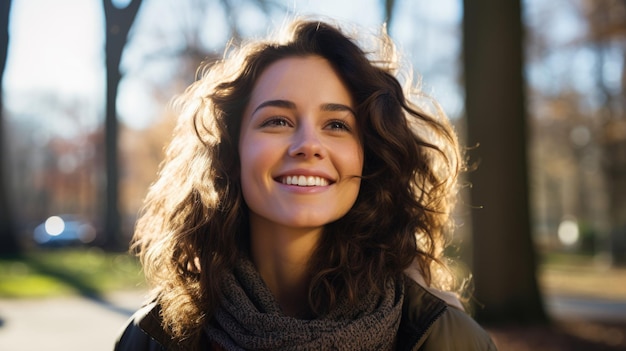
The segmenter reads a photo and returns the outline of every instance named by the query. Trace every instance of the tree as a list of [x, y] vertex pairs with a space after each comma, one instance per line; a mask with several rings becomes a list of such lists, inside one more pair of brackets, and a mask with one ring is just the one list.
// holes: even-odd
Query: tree
[[116, 102], [119, 84], [121, 78], [120, 67], [121, 57], [127, 41], [129, 31], [133, 23], [142, 0], [129, 0], [128, 6], [121, 8], [116, 7], [113, 0], [103, 0], [106, 27], [105, 42], [106, 68], [106, 103], [105, 126], [106, 197], [105, 210], [105, 233], [107, 240], [106, 245], [110, 248], [117, 248], [122, 246], [121, 222], [119, 209], [118, 138], [118, 126]]
[[523, 77], [523, 34], [521, 14], [521, 1], [479, 0], [464, 0], [463, 44], [468, 143], [480, 145], [469, 155], [477, 158], [478, 168], [470, 173], [472, 205], [480, 207], [473, 212], [472, 221], [473, 243], [472, 256], [476, 299], [479, 305], [476, 311], [477, 318], [486, 323], [529, 322], [542, 322], [547, 320], [536, 278], [536, 259], [531, 235], [526, 140], [525, 84]]
[[384, 13], [384, 21], [386, 24], [388, 31], [391, 26], [393, 19], [395, 0], [385, 0], [383, 1]]
[[[610, 227], [606, 244], [614, 264], [621, 265], [626, 265], [626, 209], [626, 131], [626, 86], [626, 47], [623, 43], [623, 39], [626, 32], [626, 19], [622, 16], [615, 14], [623, 14], [626, 10], [626, 1], [591, 1], [584, 1], [584, 17], [589, 27], [588, 40], [594, 49], [597, 58], [596, 83], [601, 96], [601, 108], [597, 116], [603, 128], [600, 138], [603, 149], [603, 169], [608, 191], [609, 210], [607, 214]], [[616, 48], [621, 51], [622, 61], [622, 72], [620, 89], [611, 89], [606, 82], [613, 77], [608, 77], [605, 71], [606, 56], [610, 50]]]
[[13, 214], [11, 209], [9, 192], [7, 179], [8, 173], [5, 167], [7, 161], [3, 156], [8, 154], [5, 152], [4, 109], [4, 105], [2, 89], [2, 82], [8, 55], [9, 35], [9, 20], [11, 0], [0, 0], [0, 23], [2, 24], [0, 28], [0, 156], [0, 188], [0, 254], [17, 253], [20, 251]]

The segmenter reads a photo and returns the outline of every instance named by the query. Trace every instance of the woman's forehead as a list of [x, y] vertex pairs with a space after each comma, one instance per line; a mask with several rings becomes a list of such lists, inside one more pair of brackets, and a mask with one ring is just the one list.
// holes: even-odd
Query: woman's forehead
[[304, 99], [318, 99], [327, 103], [339, 103], [353, 107], [352, 95], [348, 88], [331, 64], [324, 58], [317, 56], [307, 56], [305, 57], [289, 57], [281, 59], [271, 64], [260, 74], [254, 85], [248, 107], [253, 109], [266, 100], [285, 100], [290, 101]]

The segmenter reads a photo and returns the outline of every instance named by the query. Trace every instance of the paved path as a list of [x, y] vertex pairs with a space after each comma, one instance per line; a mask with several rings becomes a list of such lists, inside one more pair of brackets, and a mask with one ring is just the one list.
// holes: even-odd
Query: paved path
[[71, 297], [36, 299], [0, 299], [0, 351], [34, 351], [38, 350], [63, 351], [112, 351], [115, 337], [130, 315], [141, 305], [143, 298], [143, 292], [130, 292], [116, 293], [107, 297], [106, 301], [101, 301], [78, 297]]
[[[16, 300], [0, 299], [0, 351], [36, 351], [40, 350], [55, 351], [111, 351], [115, 337], [128, 318], [142, 303], [144, 294], [139, 290], [129, 292], [119, 292], [107, 297], [106, 302], [78, 297], [69, 297], [42, 299], [22, 299]], [[607, 321], [626, 322], [626, 301], [611, 301], [554, 297], [548, 297], [545, 302], [550, 313], [556, 316], [566, 318], [575, 317], [583, 319], [601, 319]]]
[[556, 296], [548, 296], [544, 298], [546, 307], [551, 314], [561, 318], [576, 318], [590, 320], [599, 320], [609, 322], [626, 323], [626, 299], [618, 301], [596, 299]]

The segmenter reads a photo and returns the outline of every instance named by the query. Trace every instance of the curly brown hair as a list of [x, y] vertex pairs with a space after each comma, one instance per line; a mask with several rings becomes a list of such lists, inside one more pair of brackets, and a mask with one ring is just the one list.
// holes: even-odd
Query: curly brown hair
[[149, 191], [143, 212], [137, 223], [133, 247], [140, 257], [148, 280], [160, 305], [165, 328], [174, 338], [192, 343], [220, 300], [220, 283], [222, 275], [234, 265], [237, 258], [248, 251], [248, 210], [241, 193], [238, 142], [242, 114], [257, 79], [270, 64], [287, 57], [319, 56], [331, 63], [352, 94], [364, 150], [364, 165], [359, 195], [353, 207], [344, 217], [326, 226], [308, 267], [312, 277], [309, 289], [309, 303], [312, 310], [321, 316], [340, 299], [356, 300], [360, 291], [383, 291], [384, 277], [399, 277], [409, 266], [416, 265], [427, 284], [446, 290], [449, 277], [441, 273], [447, 262], [442, 259], [456, 193], [457, 178], [462, 165], [456, 134], [438, 105], [431, 100], [429, 113], [418, 102], [423, 96], [409, 77], [403, 86], [398, 77], [399, 62], [393, 44], [384, 31], [376, 35], [375, 47], [365, 52], [366, 43], [351, 37], [338, 25], [312, 20], [296, 20], [287, 29], [287, 36], [254, 41], [228, 51], [223, 60], [203, 67], [197, 80], [174, 102], [179, 111], [179, 120], [156, 181]]

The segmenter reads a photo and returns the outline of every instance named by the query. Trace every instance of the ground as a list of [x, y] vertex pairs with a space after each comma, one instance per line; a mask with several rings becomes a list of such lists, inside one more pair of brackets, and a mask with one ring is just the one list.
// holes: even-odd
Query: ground
[[626, 351], [626, 267], [610, 267], [587, 257], [565, 256], [559, 257], [555, 255], [549, 263], [541, 265], [539, 280], [546, 304], [553, 317], [553, 324], [543, 326], [508, 326], [486, 327], [501, 351]]
[[606, 322], [582, 320], [556, 320], [552, 326], [538, 326], [526, 327], [520, 326], [498, 327], [486, 327], [501, 351], [619, 351], [626, 351], [626, 321], [616, 322]]

